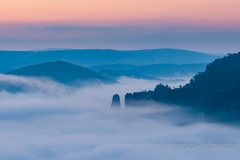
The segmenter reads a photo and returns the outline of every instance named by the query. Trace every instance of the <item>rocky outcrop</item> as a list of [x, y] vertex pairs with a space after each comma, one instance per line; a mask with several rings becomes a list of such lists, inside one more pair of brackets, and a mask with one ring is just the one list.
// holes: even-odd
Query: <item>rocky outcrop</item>
[[135, 100], [133, 98], [133, 94], [131, 93], [127, 93], [125, 96], [125, 106], [131, 106], [135, 105]]
[[120, 96], [118, 94], [114, 94], [116, 95], [113, 95], [112, 102], [111, 106], [114, 107], [121, 107], [120, 100]]
[[125, 106], [138, 106], [147, 105], [145, 104], [149, 102], [146, 102], [152, 100], [152, 97], [153, 91], [145, 91], [141, 92], [134, 92], [133, 94], [131, 93], [127, 93], [125, 96]]

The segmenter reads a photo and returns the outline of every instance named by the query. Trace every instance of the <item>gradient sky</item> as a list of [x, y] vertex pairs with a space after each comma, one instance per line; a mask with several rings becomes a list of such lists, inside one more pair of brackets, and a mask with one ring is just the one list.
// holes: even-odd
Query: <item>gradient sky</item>
[[147, 0], [50, 0], [1, 0], [0, 13], [0, 49], [15, 50], [43, 49], [44, 48], [101, 48], [124, 49], [161, 48], [178, 48], [217, 53], [235, 52], [240, 50], [240, 12], [239, 8], [240, 4], [240, 0]]

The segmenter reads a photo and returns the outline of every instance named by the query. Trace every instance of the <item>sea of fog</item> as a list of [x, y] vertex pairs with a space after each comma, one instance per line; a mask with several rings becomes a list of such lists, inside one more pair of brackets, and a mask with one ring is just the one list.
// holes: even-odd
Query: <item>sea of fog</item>
[[[203, 114], [199, 113], [191, 113], [181, 109], [177, 106], [158, 105], [154, 104], [151, 106], [139, 108], [125, 108], [123, 99], [126, 92], [130, 92], [148, 90], [153, 90], [155, 86], [161, 82], [170, 86], [175, 87], [182, 85], [188, 81], [189, 77], [169, 78], [164, 78], [158, 81], [152, 81], [132, 79], [121, 77], [116, 84], [85, 84], [85, 87], [78, 88], [66, 86], [44, 79], [39, 79], [0, 75], [0, 83], [6, 82], [18, 85], [25, 85], [26, 91], [22, 93], [11, 93], [0, 91], [0, 160], [43, 160], [47, 159], [54, 160], [103, 160], [107, 159], [112, 160], [158, 160], [162, 159], [175, 160], [179, 159], [190, 160], [214, 159], [223, 160], [228, 159], [235, 160], [239, 160], [240, 138], [240, 131], [238, 126], [230, 126], [213, 123], [209, 123], [204, 120]], [[122, 106], [121, 109], [110, 108], [112, 95], [116, 93], [120, 94]]]

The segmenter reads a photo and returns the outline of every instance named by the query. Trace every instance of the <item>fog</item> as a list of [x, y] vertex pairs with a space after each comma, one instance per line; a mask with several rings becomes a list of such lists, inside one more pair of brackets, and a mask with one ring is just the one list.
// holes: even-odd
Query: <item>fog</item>
[[[146, 90], [153, 90], [155, 86], [161, 82], [166, 84], [168, 81], [171, 86], [177, 86], [185, 83], [190, 79], [184, 77], [173, 79], [165, 78], [158, 81], [153, 81], [137, 79], [120, 78], [117, 84], [88, 84], [84, 87], [70, 87], [45, 79], [27, 78], [21, 77], [0, 75], [0, 80], [1, 84], [8, 83], [15, 85], [22, 85], [27, 89], [23, 92], [15, 93], [11, 93], [4, 91], [0, 91], [0, 159], [17, 160], [47, 159], [56, 160], [102, 159], [123, 160], [136, 159], [140, 160], [153, 159], [182, 159], [187, 160], [200, 159], [228, 159], [237, 160], [239, 152], [240, 132], [239, 127], [206, 122], [202, 113], [190, 113], [182, 109], [178, 106], [169, 106], [161, 104], [144, 107], [134, 108], [125, 108], [123, 99], [125, 92], [130, 92]], [[111, 98], [114, 93], [120, 94], [122, 106], [121, 109], [110, 108]]]

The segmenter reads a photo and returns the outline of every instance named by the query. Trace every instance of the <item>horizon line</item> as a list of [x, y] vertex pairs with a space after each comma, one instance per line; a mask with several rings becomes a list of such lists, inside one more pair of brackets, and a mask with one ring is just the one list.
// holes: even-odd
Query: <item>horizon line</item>
[[[165, 47], [167, 48], [151, 48], [135, 49], [122, 49], [106, 48], [50, 48], [40, 49], [24, 50], [7, 50], [3, 49], [2, 51], [0, 48], [0, 52], [4, 51], [15, 52], [36, 52], [53, 51], [57, 51], [74, 50], [80, 50], [78, 51], [85, 50], [101, 50], [118, 51], [122, 51], [124, 52], [131, 51], [129, 52], [133, 51], [137, 51], [154, 50], [175, 50], [186, 51], [195, 52], [203, 54], [214, 55], [226, 55], [230, 53], [221, 53], [213, 52], [215, 53], [211, 52], [204, 52], [193, 50], [184, 49], [178, 48], [171, 48]], [[236, 51], [235, 53], [237, 53]]]

